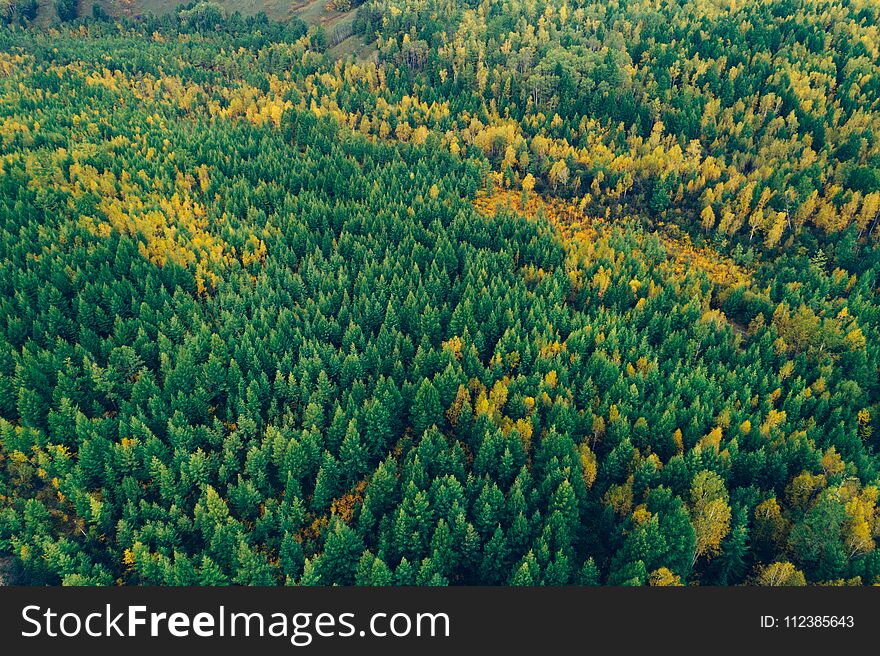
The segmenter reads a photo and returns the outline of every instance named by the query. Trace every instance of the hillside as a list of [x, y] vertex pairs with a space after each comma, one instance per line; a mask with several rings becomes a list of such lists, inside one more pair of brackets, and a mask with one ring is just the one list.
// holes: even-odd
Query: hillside
[[[309, 24], [318, 24], [332, 22], [342, 17], [345, 12], [337, 12], [327, 9], [327, 1], [317, 0], [294, 1], [288, 0], [212, 0], [211, 3], [219, 7], [227, 13], [239, 12], [244, 15], [255, 15], [263, 11], [272, 19], [282, 21], [297, 16]], [[80, 17], [92, 16], [93, 6], [96, 4], [110, 16], [135, 18], [152, 14], [160, 16], [174, 11], [184, 3], [179, 0], [78, 0], [77, 11]], [[40, 21], [46, 23], [56, 20], [54, 0], [38, 0]]]
[[554, 0], [467, 5], [445, 0], [372, 0], [353, 12], [335, 13], [314, 2], [276, 17], [226, 15], [204, 4], [154, 17], [0, 26], [0, 558], [8, 582], [38, 585], [868, 585], [880, 583], [880, 433], [875, 429], [880, 408], [880, 138], [880, 16], [875, 2], [793, 1], [769, 3]]
[[[274, 21], [288, 21], [294, 18], [301, 20], [308, 26], [319, 27], [325, 31], [331, 55], [336, 58], [351, 56], [364, 60], [375, 56], [375, 47], [365, 42], [361, 35], [353, 34], [352, 27], [355, 17], [355, 10], [339, 11], [332, 9], [326, 0], [291, 1], [287, 0], [212, 0], [211, 4], [227, 14], [238, 12], [245, 16], [253, 16], [262, 12]], [[96, 4], [109, 17], [137, 18], [150, 15], [162, 16], [174, 13], [183, 3], [177, 0], [79, 0], [76, 4], [78, 17], [87, 18], [93, 16], [93, 8]], [[58, 18], [54, 0], [37, 0], [36, 24], [49, 25], [57, 23]]]

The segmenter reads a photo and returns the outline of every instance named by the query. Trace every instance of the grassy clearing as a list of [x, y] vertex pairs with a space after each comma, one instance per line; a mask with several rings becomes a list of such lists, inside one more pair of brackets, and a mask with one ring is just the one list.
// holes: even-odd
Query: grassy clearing
[[[307, 15], [320, 16], [326, 12], [323, 0], [315, 0], [305, 3], [292, 2], [288, 0], [211, 0], [230, 13], [238, 11], [244, 15], [253, 15], [262, 11], [274, 20], [287, 20], [296, 12], [308, 10]], [[110, 16], [145, 16], [150, 14], [161, 15], [173, 11], [181, 4], [181, 0], [79, 0], [79, 16], [87, 16], [91, 14], [93, 4], [99, 4]], [[56, 18], [54, 0], [39, 0], [39, 20], [44, 23], [49, 23]], [[311, 22], [307, 16], [299, 16], [307, 22]]]
[[[352, 34], [351, 28], [355, 18], [355, 10], [340, 13], [327, 8], [327, 0], [308, 0], [301, 2], [286, 0], [211, 0], [230, 13], [237, 10], [244, 15], [253, 15], [262, 11], [275, 20], [288, 20], [295, 16], [309, 25], [320, 25], [325, 29], [330, 47], [328, 53], [335, 58], [345, 58], [352, 55], [364, 61], [376, 56], [375, 44], [366, 44], [360, 36]], [[99, 4], [109, 15], [135, 17], [153, 14], [160, 15], [174, 11], [181, 4], [181, 0], [80, 0], [79, 11], [81, 16], [91, 15], [93, 4]], [[48, 24], [56, 20], [54, 0], [39, 0], [38, 22]]]

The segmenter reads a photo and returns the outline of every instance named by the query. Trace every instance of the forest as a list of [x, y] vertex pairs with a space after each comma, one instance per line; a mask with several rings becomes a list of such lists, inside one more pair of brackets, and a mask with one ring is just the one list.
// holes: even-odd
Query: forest
[[880, 6], [872, 0], [316, 0], [280, 19], [229, 11], [229, 3], [193, 2], [162, 13], [134, 0], [111, 6], [4, 0], [0, 2], [0, 580], [18, 585], [517, 585], [880, 585], [880, 297]]

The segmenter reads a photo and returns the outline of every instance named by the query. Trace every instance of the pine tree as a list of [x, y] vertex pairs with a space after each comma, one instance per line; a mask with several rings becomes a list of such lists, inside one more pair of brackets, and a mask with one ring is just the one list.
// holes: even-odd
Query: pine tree
[[443, 426], [443, 410], [438, 392], [432, 383], [427, 379], [423, 379], [415, 395], [412, 408], [412, 423], [417, 436], [421, 434], [433, 425]]

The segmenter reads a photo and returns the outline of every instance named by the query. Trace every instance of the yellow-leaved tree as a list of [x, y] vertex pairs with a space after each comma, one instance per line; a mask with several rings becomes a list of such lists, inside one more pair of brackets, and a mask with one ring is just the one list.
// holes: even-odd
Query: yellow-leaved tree
[[692, 565], [702, 556], [709, 558], [720, 553], [720, 544], [730, 531], [731, 509], [728, 503], [728, 493], [722, 479], [714, 471], [704, 470], [695, 475], [691, 488], [691, 521], [696, 534], [696, 542]]
[[797, 569], [789, 562], [776, 562], [769, 565], [759, 567], [756, 573], [756, 584], [763, 586], [806, 586], [806, 581], [803, 572]]

